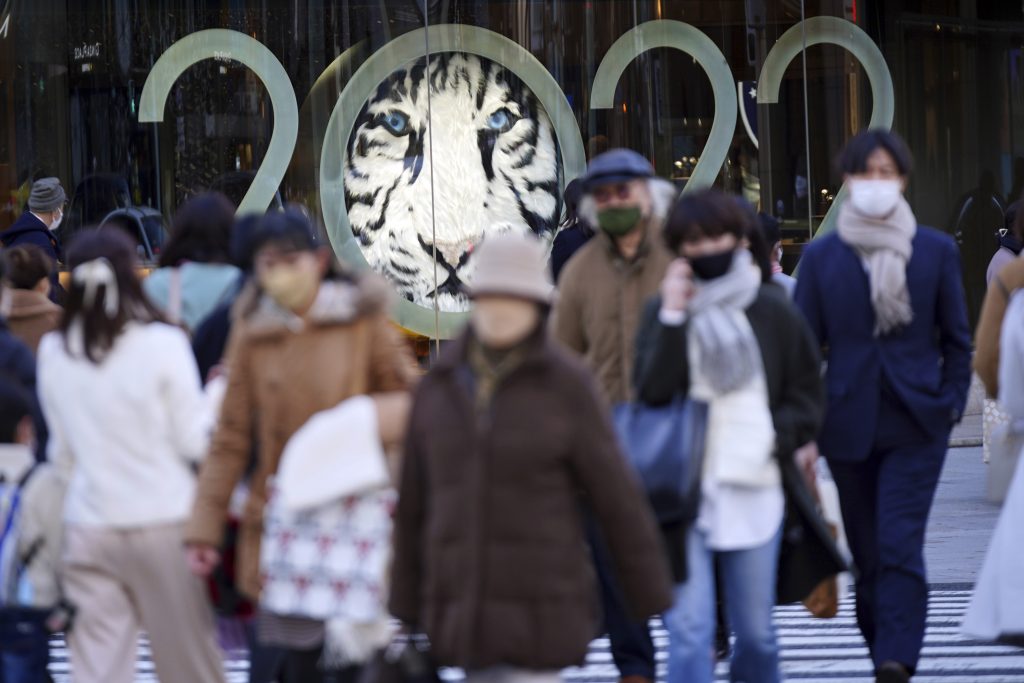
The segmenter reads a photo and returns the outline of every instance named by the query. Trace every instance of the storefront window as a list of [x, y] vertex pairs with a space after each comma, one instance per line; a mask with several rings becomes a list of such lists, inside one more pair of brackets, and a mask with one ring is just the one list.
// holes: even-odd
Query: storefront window
[[[302, 204], [320, 221], [341, 259], [385, 274], [403, 297], [397, 322], [428, 337], [449, 337], [459, 328], [468, 305], [460, 288], [473, 275], [473, 249], [486, 235], [511, 229], [551, 238], [563, 217], [562, 190], [594, 154], [618, 145], [637, 149], [680, 188], [716, 185], [783, 219], [787, 268], [794, 266], [807, 239], [830, 229], [843, 194], [832, 160], [847, 138], [870, 124], [891, 126], [907, 138], [917, 161], [908, 196], [921, 222], [953, 233], [962, 245], [965, 286], [973, 316], [985, 291], [985, 271], [1008, 207], [1024, 191], [1024, 14], [1007, 3], [837, 0], [727, 0], [715, 3], [618, 0], [353, 0], [212, 0], [208, 2], [113, 0], [5, 0], [0, 9], [0, 230], [22, 213], [33, 178], [59, 176], [72, 199], [61, 235], [65, 240], [127, 208], [163, 225], [188, 196], [207, 189], [221, 190], [246, 211]], [[149, 258], [159, 253], [159, 229], [139, 236]]]

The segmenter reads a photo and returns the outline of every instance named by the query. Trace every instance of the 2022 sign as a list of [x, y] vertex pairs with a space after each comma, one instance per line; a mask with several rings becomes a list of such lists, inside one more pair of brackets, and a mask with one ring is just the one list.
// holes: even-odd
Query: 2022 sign
[[[433, 251], [429, 268], [434, 290], [425, 294], [410, 259], [425, 257], [410, 242], [420, 238], [390, 230], [390, 240], [371, 245], [364, 230], [354, 230], [349, 208], [355, 194], [345, 186], [366, 175], [346, 175], [350, 141], [369, 100], [393, 73], [430, 54], [458, 53], [476, 56], [458, 68], [492, 64], [515, 76], [544, 111], [543, 120], [531, 123], [534, 141], [549, 127], [560, 151], [563, 183], [583, 173], [586, 163], [581, 132], [567, 98], [548, 70], [528, 50], [502, 35], [479, 27], [449, 24], [428, 27], [403, 34], [369, 56], [342, 90], [324, 132], [319, 167], [320, 193], [323, 217], [334, 251], [348, 263], [382, 271], [408, 293], [396, 310], [396, 323], [419, 334], [450, 338], [464, 325], [466, 312], [455, 294], [442, 292], [436, 283], [440, 263], [455, 280], [470, 259], [473, 235], [440, 246], [421, 243], [424, 251]], [[225, 29], [210, 29], [191, 34], [172, 45], [153, 66], [142, 91], [139, 122], [162, 122], [165, 104], [173, 84], [187, 68], [205, 59], [236, 60], [251, 69], [266, 86], [273, 107], [274, 130], [264, 159], [238, 213], [266, 211], [282, 180], [294, 152], [299, 128], [299, 107], [290, 78], [279, 60], [265, 45], [243, 33]], [[684, 191], [712, 185], [725, 161], [738, 116], [735, 82], [723, 54], [708, 36], [692, 25], [675, 21], [652, 21], [637, 26], [620, 37], [605, 54], [591, 86], [592, 109], [611, 109], [617, 83], [627, 66], [644, 51], [668, 47], [689, 54], [705, 70], [711, 82], [715, 101], [715, 117], [707, 143]], [[758, 103], [777, 103], [784, 71], [805, 45], [833, 44], [847, 49], [864, 67], [872, 91], [873, 109], [868, 126], [890, 128], [893, 122], [895, 98], [892, 79], [882, 54], [870, 37], [853, 23], [834, 17], [815, 17], [788, 29], [771, 48], [758, 79]], [[413, 146], [416, 131], [407, 113], [386, 111], [378, 116], [387, 132]], [[511, 131], [521, 116], [505, 106], [484, 115], [484, 134], [494, 137]], [[841, 190], [821, 229], [827, 232], [846, 190]], [[507, 179], [522, 212], [525, 205], [513, 179]], [[541, 192], [536, 205], [552, 208]], [[419, 168], [405, 168], [405, 178], [419, 173]], [[383, 145], [381, 141], [367, 140], [367, 145]], [[413, 216], [417, 206], [406, 207]], [[445, 310], [437, 310], [443, 297]]]

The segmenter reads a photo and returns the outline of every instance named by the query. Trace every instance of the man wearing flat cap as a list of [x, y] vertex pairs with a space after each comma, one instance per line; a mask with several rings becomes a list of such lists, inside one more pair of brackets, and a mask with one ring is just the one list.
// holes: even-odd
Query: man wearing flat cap
[[[55, 263], [62, 262], [62, 251], [60, 243], [54, 233], [61, 224], [66, 203], [66, 194], [58, 178], [42, 178], [33, 184], [28, 203], [29, 211], [23, 213], [14, 224], [0, 234], [0, 240], [5, 248], [31, 244], [41, 248]], [[63, 290], [59, 283], [57, 271], [51, 274], [51, 289], [50, 298], [59, 304], [62, 300]]]
[[[561, 273], [552, 324], [555, 338], [582, 357], [595, 376], [609, 406], [627, 402], [632, 398], [632, 371], [634, 359], [634, 341], [645, 302], [659, 291], [660, 283], [672, 258], [661, 236], [661, 227], [677, 195], [674, 185], [657, 177], [651, 164], [639, 154], [628, 149], [612, 149], [593, 158], [582, 180], [583, 194], [578, 210], [580, 218], [598, 229], [598, 234], [572, 256]], [[602, 543], [592, 538], [613, 657], [623, 680], [629, 683], [655, 680], [654, 648], [646, 624], [628, 619]]]

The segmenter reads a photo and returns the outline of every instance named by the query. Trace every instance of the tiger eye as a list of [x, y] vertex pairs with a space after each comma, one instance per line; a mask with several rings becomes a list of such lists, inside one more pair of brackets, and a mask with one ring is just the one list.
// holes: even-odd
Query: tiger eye
[[393, 110], [379, 116], [378, 119], [393, 135], [402, 136], [409, 134], [411, 130], [409, 123], [409, 116], [402, 111]]

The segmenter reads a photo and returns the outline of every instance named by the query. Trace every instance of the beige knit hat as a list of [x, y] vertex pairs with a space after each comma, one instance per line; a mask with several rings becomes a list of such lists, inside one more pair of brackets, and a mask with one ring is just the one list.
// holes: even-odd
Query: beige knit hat
[[552, 303], [554, 290], [547, 265], [546, 251], [537, 238], [510, 234], [484, 240], [477, 249], [474, 256], [476, 266], [472, 281], [467, 288], [471, 297], [475, 298], [488, 295], [507, 296], [522, 298], [544, 304]]

